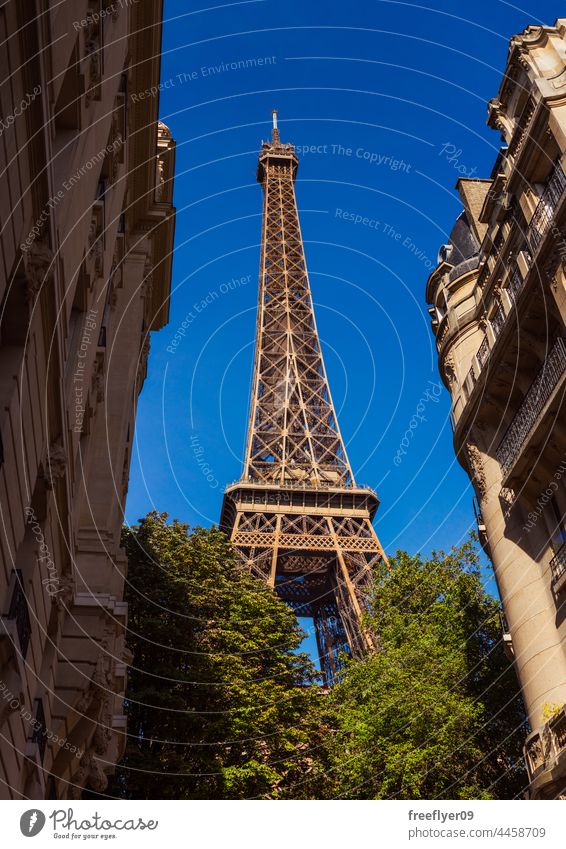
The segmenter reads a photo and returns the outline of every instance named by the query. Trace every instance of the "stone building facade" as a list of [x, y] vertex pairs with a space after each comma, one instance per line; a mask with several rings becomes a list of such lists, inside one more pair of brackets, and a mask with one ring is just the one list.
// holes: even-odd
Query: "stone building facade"
[[129, 656], [125, 636], [127, 609], [122, 599], [126, 565], [120, 545], [120, 531], [127, 488], [137, 397], [146, 376], [150, 332], [167, 323], [175, 213], [171, 198], [176, 147], [166, 127], [158, 122], [162, 2], [71, 0], [66, 2], [19, 0], [0, 7], [1, 122], [0, 127], [0, 519], [0, 798], [78, 798], [85, 786], [101, 793], [125, 744], [126, 723], [122, 707]]
[[489, 103], [489, 125], [501, 133], [503, 144], [488, 180], [462, 179], [456, 184], [464, 207], [427, 283], [427, 295], [438, 352], [440, 373], [451, 395], [455, 449], [475, 488], [480, 538], [493, 563], [503, 607], [503, 641], [517, 671], [532, 730], [524, 746], [532, 798], [566, 798], [566, 410], [566, 21], [563, 17], [552, 26], [533, 26], [511, 39], [506, 68], [497, 97]]

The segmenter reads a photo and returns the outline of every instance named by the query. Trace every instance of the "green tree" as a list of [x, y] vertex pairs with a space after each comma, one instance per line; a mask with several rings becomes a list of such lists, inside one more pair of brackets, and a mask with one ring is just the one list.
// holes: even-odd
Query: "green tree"
[[363, 660], [350, 663], [342, 683], [335, 688], [331, 698], [336, 718], [337, 734], [331, 739], [332, 780], [326, 792], [347, 798], [514, 798], [526, 785], [520, 749], [525, 733], [525, 714], [513, 668], [503, 654], [498, 603], [483, 588], [476, 548], [470, 541], [450, 553], [436, 552], [429, 560], [399, 552], [388, 567], [381, 566], [376, 575], [373, 600], [366, 622], [375, 636], [378, 650]]
[[165, 514], [151, 513], [136, 527], [123, 532], [128, 558], [129, 643], [134, 655], [127, 687], [128, 744], [109, 793], [130, 798], [253, 798], [300, 799], [333, 798], [513, 798], [526, 786], [521, 754], [526, 721], [514, 673], [502, 650], [498, 603], [483, 588], [476, 549], [472, 543], [427, 559], [399, 552], [388, 567], [378, 569], [366, 624], [375, 636], [377, 651], [360, 661], [347, 661], [342, 682], [328, 695], [321, 690], [309, 658], [298, 652], [303, 635], [292, 612], [264, 584], [239, 565], [231, 547], [220, 531], [198, 529], [189, 534], [186, 524], [168, 522]]
[[187, 526], [176, 521], [168, 525], [166, 514], [151, 513], [136, 526], [123, 531], [129, 566], [126, 597], [129, 605], [128, 644], [133, 653], [127, 689], [128, 740], [124, 757], [107, 792], [129, 798], [283, 798], [286, 785], [300, 782], [303, 799], [317, 794], [322, 776], [322, 765], [309, 751], [322, 732], [320, 723], [314, 721], [320, 699], [314, 668], [307, 655], [298, 652], [303, 635], [292, 612], [264, 584], [239, 565], [225, 536], [217, 530], [196, 529], [189, 535]]

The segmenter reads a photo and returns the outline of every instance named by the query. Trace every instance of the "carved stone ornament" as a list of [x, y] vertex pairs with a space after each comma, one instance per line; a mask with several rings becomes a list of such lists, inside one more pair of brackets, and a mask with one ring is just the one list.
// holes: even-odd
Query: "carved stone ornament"
[[511, 92], [515, 88], [517, 79], [520, 73], [520, 68], [512, 59], [505, 71], [500, 91], [500, 106], [504, 108], [507, 106]]
[[115, 153], [112, 158], [112, 165], [110, 173], [111, 181], [112, 185], [115, 182], [118, 176], [119, 167], [120, 163], [118, 158]]
[[496, 129], [502, 134], [504, 135], [506, 131], [506, 127], [503, 119], [502, 106], [501, 101], [494, 99], [488, 102], [489, 118], [490, 125]]
[[99, 98], [99, 93], [98, 88], [101, 82], [101, 35], [100, 8], [92, 4], [89, 10], [90, 15], [87, 15], [88, 26], [85, 32], [85, 55], [89, 60], [89, 76], [88, 87], [85, 96], [86, 102], [88, 106], [92, 100]]
[[34, 302], [42, 287], [49, 284], [53, 278], [54, 272], [54, 257], [53, 253], [44, 240], [36, 240], [24, 255], [24, 262], [26, 274], [26, 298], [30, 304]]
[[161, 202], [163, 198], [164, 191], [165, 185], [165, 165], [164, 161], [163, 156], [158, 156], [156, 166], [157, 173], [157, 177], [155, 193], [155, 199], [157, 202]]
[[94, 261], [94, 270], [97, 276], [102, 276], [103, 272], [104, 258], [104, 249], [102, 231], [102, 226], [99, 211], [95, 208], [93, 211], [89, 228], [88, 241], [88, 257]]
[[112, 261], [111, 274], [112, 288], [115, 289], [122, 288], [124, 280], [123, 281], [124, 271], [123, 258], [120, 246], [117, 240], [114, 248]]
[[74, 709], [78, 714], [92, 716], [96, 711], [96, 727], [90, 744], [85, 750], [77, 771], [73, 777], [73, 798], [79, 798], [82, 788], [88, 787], [97, 792], [103, 792], [107, 787], [108, 779], [103, 769], [103, 763], [112, 759], [108, 755], [113, 735], [111, 728], [112, 714], [112, 703], [114, 696], [114, 679], [111, 669], [112, 661], [107, 645], [104, 640], [101, 644], [102, 651], [98, 659], [95, 670], [88, 686], [77, 702]]
[[151, 300], [153, 288], [153, 266], [149, 257], [147, 257], [144, 267], [144, 277], [142, 285], [142, 297], [147, 301]]
[[566, 238], [563, 243], [564, 247], [562, 248], [557, 244], [549, 253], [547, 258], [543, 266], [543, 273], [548, 280], [553, 290], [556, 292], [558, 285], [556, 277], [561, 262], [563, 262], [563, 253], [566, 254]]
[[123, 143], [122, 134], [120, 130], [118, 113], [115, 110], [112, 115], [111, 125], [108, 143], [109, 152], [108, 155], [111, 160], [109, 172], [110, 182], [114, 183], [118, 175], [120, 160], [120, 153]]
[[56, 480], [64, 477], [67, 464], [67, 456], [63, 447], [59, 441], [54, 441], [48, 450], [46, 468], [47, 468], [46, 485], [49, 489], [53, 489]]
[[486, 482], [481, 453], [477, 447], [472, 443], [467, 443], [466, 448], [468, 463], [473, 482], [480, 496], [485, 497], [487, 490]]
[[516, 497], [515, 491], [510, 488], [506, 487], [501, 489], [499, 496], [500, 502], [502, 506], [504, 516], [507, 520], [509, 518], [511, 511], [515, 503]]
[[146, 333], [141, 348], [139, 357], [136, 381], [138, 387], [138, 391], [140, 390], [147, 371], [147, 366], [150, 348], [149, 333]]
[[73, 578], [71, 574], [69, 574], [58, 577], [56, 584], [55, 601], [60, 610], [67, 610], [72, 603], [74, 597], [75, 585]]
[[88, 44], [88, 53], [90, 58], [89, 81], [89, 86], [85, 94], [86, 101], [87, 105], [99, 97], [98, 88], [101, 82], [100, 42], [94, 40]]
[[451, 388], [457, 384], [457, 375], [453, 353], [451, 351], [444, 359], [444, 371], [447, 379]]
[[97, 403], [102, 403], [104, 399], [104, 355], [98, 354], [95, 359], [92, 377], [92, 388], [93, 394], [96, 399]]
[[97, 237], [98, 225], [97, 217], [94, 215], [92, 215], [89, 227], [88, 239], [89, 253], [91, 252], [94, 246]]
[[121, 485], [124, 496], [126, 495], [127, 491], [128, 482], [129, 476], [129, 463], [128, 452], [126, 451], [123, 465]]
[[73, 776], [73, 783], [69, 790], [69, 796], [73, 799], [80, 799], [82, 794], [82, 790], [87, 787], [97, 792], [101, 793], [105, 791], [108, 785], [108, 779], [104, 772], [101, 764], [91, 748], [85, 752], [80, 761], [78, 769]]
[[113, 678], [110, 669], [110, 658], [105, 653], [101, 653], [98, 658], [96, 666], [92, 676], [85, 690], [83, 691], [75, 705], [74, 709], [78, 714], [83, 715], [95, 706], [100, 706], [109, 692], [112, 692]]
[[160, 120], [158, 123], [158, 137], [161, 141], [161, 139], [172, 139], [171, 132], [169, 127]]
[[149, 335], [150, 334], [146, 333], [143, 342], [141, 350], [140, 359], [143, 363], [146, 367], [150, 349], [150, 340]]

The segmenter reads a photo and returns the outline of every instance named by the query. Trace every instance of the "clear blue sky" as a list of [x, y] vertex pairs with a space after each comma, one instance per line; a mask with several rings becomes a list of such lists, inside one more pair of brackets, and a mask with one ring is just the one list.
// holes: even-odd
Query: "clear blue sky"
[[[271, 108], [279, 108], [282, 139], [302, 147], [316, 145], [318, 152], [302, 154], [296, 188], [319, 331], [339, 420], [357, 480], [377, 488], [381, 501], [376, 526], [386, 550], [428, 551], [458, 543], [474, 523], [471, 486], [453, 455], [448, 392], [438, 389], [437, 361], [424, 295], [429, 268], [461, 207], [454, 188], [460, 166], [469, 175], [488, 176], [499, 145], [499, 136], [485, 126], [487, 100], [497, 94], [510, 37], [530, 23], [553, 23], [561, 9], [558, 3], [529, 1], [522, 8], [497, 0], [482, 0], [473, 4], [431, 0], [428, 6], [387, 0], [342, 3], [257, 0], [186, 12], [197, 4], [166, 0], [160, 114], [177, 140], [176, 206], [177, 223], [170, 325], [152, 336], [148, 378], [140, 399], [126, 519], [131, 524], [150, 509], [158, 509], [193, 525], [208, 525], [218, 520], [223, 487], [241, 474], [252, 368], [261, 222], [261, 190], [254, 177], [260, 141], [268, 136]], [[406, 454], [397, 467], [394, 458], [422, 398], [425, 405]], [[372, 227], [339, 217], [337, 209], [380, 222]], [[172, 355], [167, 349], [183, 320], [187, 333]], [[447, 144], [460, 151], [453, 162], [442, 148]], [[231, 62], [248, 64], [232, 71]]]

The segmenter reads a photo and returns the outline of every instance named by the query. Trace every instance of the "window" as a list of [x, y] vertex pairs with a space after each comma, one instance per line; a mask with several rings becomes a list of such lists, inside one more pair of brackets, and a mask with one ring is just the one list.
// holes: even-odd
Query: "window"
[[550, 500], [550, 505], [549, 516], [551, 528], [551, 543], [554, 551], [557, 552], [566, 541], [566, 516], [563, 509], [560, 508], [555, 493]]

